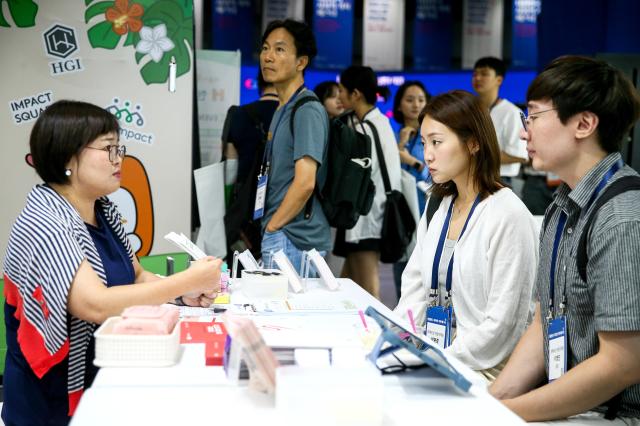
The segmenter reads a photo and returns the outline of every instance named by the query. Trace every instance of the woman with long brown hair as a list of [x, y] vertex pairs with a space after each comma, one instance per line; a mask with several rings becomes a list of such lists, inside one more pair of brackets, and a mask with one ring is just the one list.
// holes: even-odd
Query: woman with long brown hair
[[426, 164], [434, 182], [428, 204], [440, 202], [431, 219], [427, 219], [428, 206], [418, 226], [416, 246], [402, 277], [402, 295], [396, 311], [404, 316], [410, 309], [420, 325], [425, 324], [428, 338], [474, 370], [479, 370], [490, 382], [494, 379], [526, 327], [532, 312], [532, 295], [537, 259], [537, 232], [533, 217], [514, 193], [499, 180], [500, 153], [495, 131], [489, 114], [469, 92], [454, 91], [433, 97], [422, 113], [421, 136]]

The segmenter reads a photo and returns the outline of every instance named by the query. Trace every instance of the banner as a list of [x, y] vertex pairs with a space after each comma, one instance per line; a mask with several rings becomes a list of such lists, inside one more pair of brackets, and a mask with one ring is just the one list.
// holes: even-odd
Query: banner
[[537, 16], [540, 12], [541, 4], [541, 0], [514, 0], [513, 7], [513, 27], [512, 50], [512, 67], [534, 69], [537, 67], [537, 55], [538, 51], [537, 44]]
[[[193, 72], [191, 59], [193, 55], [193, 14], [191, 1], [173, 0], [132, 2], [127, 1], [71, 2], [64, 0], [28, 1], [24, 0], [0, 9], [0, 55], [3, 59], [3, 71], [0, 85], [0, 126], [2, 130], [0, 168], [9, 179], [1, 180], [2, 207], [0, 211], [0, 252], [4, 253], [11, 225], [24, 205], [27, 192], [41, 180], [24, 159], [29, 150], [29, 135], [36, 118], [53, 102], [63, 99], [83, 100], [103, 107], [118, 118], [121, 128], [120, 143], [128, 148], [122, 166], [121, 189], [109, 196], [116, 202], [126, 222], [124, 226], [137, 256], [176, 250], [161, 237], [170, 231], [190, 233]], [[168, 83], [172, 57], [175, 61], [175, 92], [168, 91]]]
[[417, 71], [441, 71], [450, 69], [452, 45], [452, 27], [451, 0], [417, 0], [414, 30], [413, 48], [414, 64], [413, 68]]
[[375, 70], [402, 70], [404, 54], [404, 22], [405, 0], [365, 0], [364, 4], [363, 25], [363, 64], [371, 67]]
[[241, 55], [239, 51], [234, 52], [205, 50], [197, 50], [196, 59], [198, 72], [197, 79], [197, 92], [198, 114], [201, 158], [201, 166], [206, 166], [221, 160], [222, 151], [221, 144], [222, 131], [227, 112], [230, 106], [240, 104], [240, 69]]
[[317, 42], [318, 53], [313, 64], [315, 68], [345, 69], [352, 64], [353, 36], [353, 0], [314, 0], [313, 29]]
[[292, 0], [263, 0], [262, 21], [262, 33], [267, 28], [268, 23], [274, 20], [283, 20], [287, 18], [293, 19], [299, 21], [304, 21], [304, 1]]
[[235, 50], [239, 49], [241, 51], [243, 60], [247, 63], [257, 59], [258, 45], [255, 33], [256, 29], [253, 6], [251, 0], [214, 0], [212, 10], [212, 48], [216, 50]]
[[464, 0], [463, 7], [463, 28], [462, 51], [462, 69], [471, 69], [478, 58], [487, 56], [502, 57], [503, 19], [504, 14], [503, 9], [503, 0]]

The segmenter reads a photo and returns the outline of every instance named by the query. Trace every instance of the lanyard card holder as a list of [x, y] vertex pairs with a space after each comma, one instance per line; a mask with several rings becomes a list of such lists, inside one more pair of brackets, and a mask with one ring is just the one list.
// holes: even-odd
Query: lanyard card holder
[[567, 370], [567, 343], [566, 316], [560, 316], [560, 317], [550, 320], [548, 327], [548, 368], [549, 382], [552, 382], [562, 376]]
[[449, 346], [451, 342], [452, 316], [452, 309], [450, 306], [446, 307], [440, 306], [431, 306], [427, 309], [426, 320], [426, 334], [427, 340], [431, 341], [433, 345], [443, 349]]
[[365, 314], [375, 320], [380, 327], [381, 333], [371, 352], [367, 357], [374, 365], [378, 366], [377, 361], [380, 358], [402, 349], [405, 349], [427, 365], [443, 376], [451, 380], [458, 389], [464, 392], [468, 392], [471, 386], [471, 382], [450, 363], [441, 349], [422, 337], [410, 331], [406, 328], [381, 313], [370, 305], [366, 310]]
[[262, 218], [264, 215], [264, 209], [266, 197], [266, 192], [268, 181], [268, 175], [264, 174], [259, 176], [258, 179], [256, 194], [254, 209], [253, 219], [256, 220]]

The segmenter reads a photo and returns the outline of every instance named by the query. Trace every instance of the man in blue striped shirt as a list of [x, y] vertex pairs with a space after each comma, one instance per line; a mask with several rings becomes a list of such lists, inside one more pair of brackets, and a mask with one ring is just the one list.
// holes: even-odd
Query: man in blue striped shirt
[[[627, 176], [639, 176], [634, 170], [623, 164], [619, 151], [623, 140], [640, 115], [640, 101], [634, 87], [620, 72], [604, 62], [584, 57], [569, 56], [556, 59], [532, 82], [527, 94], [528, 118], [523, 116], [524, 138], [534, 169], [556, 173], [563, 181], [546, 213], [540, 241], [540, 257], [536, 282], [538, 304], [533, 322], [521, 339], [502, 373], [489, 391], [526, 421], [546, 421], [570, 418], [571, 424], [640, 424], [640, 261], [640, 190], [625, 191], [603, 203], [597, 201], [613, 183]], [[589, 229], [586, 235], [586, 273], [580, 271], [580, 238]], [[594, 219], [589, 228], [588, 219], [594, 213]]]

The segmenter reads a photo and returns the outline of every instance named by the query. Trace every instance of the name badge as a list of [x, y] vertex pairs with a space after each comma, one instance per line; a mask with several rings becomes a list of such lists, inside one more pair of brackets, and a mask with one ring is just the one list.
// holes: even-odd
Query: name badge
[[266, 191], [268, 180], [268, 175], [260, 175], [258, 180], [254, 210], [253, 219], [256, 220], [262, 218], [264, 215], [264, 210], [266, 195]]
[[439, 348], [444, 349], [450, 345], [451, 333], [451, 307], [435, 306], [427, 308], [426, 331], [427, 339]]
[[566, 321], [566, 317], [562, 316], [561, 317], [551, 320], [548, 326], [548, 360], [549, 382], [551, 382], [562, 376], [567, 370], [567, 344]]

